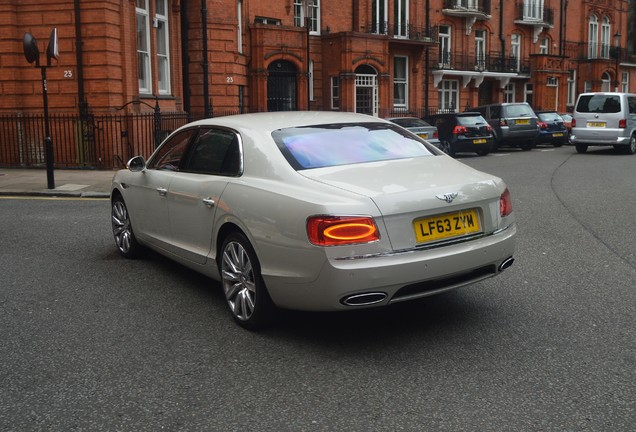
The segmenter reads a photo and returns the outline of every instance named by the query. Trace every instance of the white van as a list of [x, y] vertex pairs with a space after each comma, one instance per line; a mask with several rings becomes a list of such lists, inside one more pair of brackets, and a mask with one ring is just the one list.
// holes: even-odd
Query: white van
[[636, 94], [609, 92], [597, 92], [579, 94], [573, 115], [570, 142], [576, 146], [577, 152], [584, 154], [589, 146], [607, 146], [612, 145], [615, 149], [623, 151], [628, 154], [636, 154]]

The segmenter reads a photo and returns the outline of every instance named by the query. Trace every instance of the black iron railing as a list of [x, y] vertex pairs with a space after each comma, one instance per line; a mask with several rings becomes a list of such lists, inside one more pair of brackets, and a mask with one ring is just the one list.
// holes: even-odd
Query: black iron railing
[[435, 70], [445, 69], [456, 70], [462, 70], [484, 72], [488, 71], [493, 72], [526, 73], [530, 73], [530, 61], [526, 58], [518, 58], [514, 56], [503, 56], [498, 52], [491, 52], [480, 55], [462, 53], [440, 52], [437, 59], [433, 60], [429, 67]]
[[486, 15], [490, 15], [491, 11], [491, 4], [490, 0], [444, 0], [444, 10], [450, 10], [472, 12], [478, 12], [482, 13]]
[[430, 42], [437, 42], [437, 27], [416, 26], [408, 23], [396, 24], [385, 22], [372, 22], [365, 27], [367, 33], [388, 36], [395, 39], [402, 39], [411, 41]]

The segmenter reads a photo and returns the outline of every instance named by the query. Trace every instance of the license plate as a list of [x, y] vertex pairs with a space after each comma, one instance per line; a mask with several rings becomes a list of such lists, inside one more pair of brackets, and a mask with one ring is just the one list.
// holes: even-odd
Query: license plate
[[521, 125], [528, 125], [530, 124], [530, 120], [528, 119], [519, 119], [514, 123]]
[[429, 137], [428, 133], [418, 133], [420, 134], [416, 134], [420, 137], [424, 139], [428, 139], [428, 135]]
[[479, 218], [475, 209], [462, 210], [463, 211], [434, 216], [416, 220], [413, 223], [417, 243], [426, 243], [434, 241], [447, 239], [479, 232], [481, 232]]
[[593, 127], [604, 128], [606, 127], [606, 123], [604, 122], [588, 122], [587, 125], [587, 127]]
[[551, 136], [556, 137], [562, 137], [563, 135], [563, 133], [553, 133], [553, 135]]
[[473, 144], [486, 144], [487, 142], [487, 140], [485, 139], [475, 139], [474, 141], [473, 139]]

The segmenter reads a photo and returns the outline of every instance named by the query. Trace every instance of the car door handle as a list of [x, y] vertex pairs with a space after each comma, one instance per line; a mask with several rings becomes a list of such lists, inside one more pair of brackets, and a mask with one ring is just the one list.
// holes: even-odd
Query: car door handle
[[162, 187], [158, 187], [160, 188], [157, 188], [157, 193], [158, 191], [159, 195], [163, 197], [167, 195], [167, 189]]
[[205, 205], [210, 208], [214, 207], [215, 206], [215, 202], [211, 197], [207, 197], [202, 200]]

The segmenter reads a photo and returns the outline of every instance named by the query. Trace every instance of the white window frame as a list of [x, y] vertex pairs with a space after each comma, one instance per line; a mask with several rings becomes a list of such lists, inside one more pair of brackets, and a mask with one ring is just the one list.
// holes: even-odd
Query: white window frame
[[331, 76], [331, 110], [340, 110], [340, 83], [339, 76]]
[[544, 37], [540, 39], [539, 52], [541, 54], [545, 55], [549, 54], [550, 40], [548, 37]]
[[607, 17], [603, 17], [601, 25], [600, 54], [600, 58], [606, 59], [610, 59], [610, 46], [611, 42], [610, 38], [611, 32], [611, 28], [609, 20]]
[[629, 91], [629, 72], [625, 71], [622, 72], [621, 88], [621, 92], [626, 93], [630, 92]]
[[544, 0], [525, 0], [524, 3], [524, 17], [523, 15], [524, 20], [539, 21], [543, 21], [544, 4]]
[[237, 0], [237, 49], [239, 54], [243, 54], [243, 39], [242, 35], [243, 31], [243, 15], [242, 17], [243, 1], [241, 0]]
[[447, 110], [449, 111], [454, 110], [456, 113], [459, 108], [459, 88], [460, 88], [458, 80], [442, 80], [439, 85], [438, 90], [438, 105], [440, 110]]
[[311, 25], [310, 30], [311, 35], [320, 35], [320, 0], [294, 0], [294, 23], [296, 27], [305, 27], [305, 18], [304, 7], [306, 2], [309, 2], [310, 8], [309, 16]]
[[532, 105], [533, 99], [533, 84], [531, 83], [525, 83], [524, 86], [524, 102], [528, 103]]
[[387, 34], [388, 14], [388, 0], [377, 0], [374, 9], [372, 5], [372, 15], [373, 25], [376, 30], [372, 33], [379, 34]]
[[394, 37], [399, 38], [408, 38], [409, 9], [409, 0], [394, 0], [394, 12], [395, 16], [394, 18], [395, 24], [394, 33]]
[[[394, 71], [393, 76], [394, 84], [393, 107], [399, 109], [408, 109], [409, 101], [409, 60], [407, 56], [394, 56]], [[397, 74], [398, 70], [397, 64], [398, 60], [403, 61], [404, 71], [404, 76], [399, 78]], [[397, 93], [396, 89], [398, 86], [402, 88], [404, 100], [400, 103], [398, 103]]]
[[[440, 60], [439, 58], [440, 67], [450, 67], [451, 63], [451, 44], [452, 30], [451, 26], [447, 25], [439, 25], [438, 36], [439, 46]], [[447, 33], [443, 33], [443, 29], [447, 29], [449, 31]]]
[[516, 102], [515, 98], [516, 92], [516, 83], [508, 83], [504, 88], [503, 92], [504, 100], [502, 100], [506, 103], [511, 103]]
[[487, 34], [486, 30], [479, 29], [475, 31], [475, 65], [478, 70], [484, 70], [485, 68], [486, 42], [487, 38]]
[[612, 80], [610, 75], [608, 72], [604, 72], [601, 77], [601, 91], [604, 92], [608, 92], [612, 91]]
[[591, 15], [588, 25], [588, 59], [596, 59], [598, 56], [598, 19], [595, 15]]
[[576, 101], [576, 82], [577, 78], [576, 74], [576, 70], [573, 70], [571, 75], [568, 76], [567, 83], [567, 97], [566, 106], [574, 106]]
[[511, 55], [515, 60], [516, 64], [515, 65], [515, 70], [518, 72], [520, 69], [521, 46], [522, 38], [520, 34], [516, 33], [511, 33]]
[[[152, 71], [150, 59], [150, 39], [149, 0], [136, 0], [136, 26], [137, 42], [138, 80], [138, 88], [140, 94], [152, 94]], [[140, 36], [145, 44], [145, 50], [140, 47]], [[144, 30], [139, 28], [140, 18], [143, 19]], [[141, 75], [138, 71], [142, 71]]]
[[592, 82], [590, 81], [585, 81], [584, 84], [584, 93], [587, 93], [592, 91]]
[[[170, 35], [168, 24], [168, 18], [167, 14], [169, 5], [167, 0], [155, 0], [155, 18], [156, 22], [154, 24], [156, 29], [155, 34], [156, 34], [157, 64], [158, 69], [157, 84], [159, 94], [164, 95], [168, 95], [171, 93], [170, 60], [170, 47], [169, 43]], [[161, 47], [160, 38], [163, 37], [163, 42], [166, 52], [161, 54], [158, 49]], [[159, 4], [163, 4], [162, 8], [165, 14], [158, 14]], [[163, 31], [161, 31], [161, 27], [163, 27]]]

